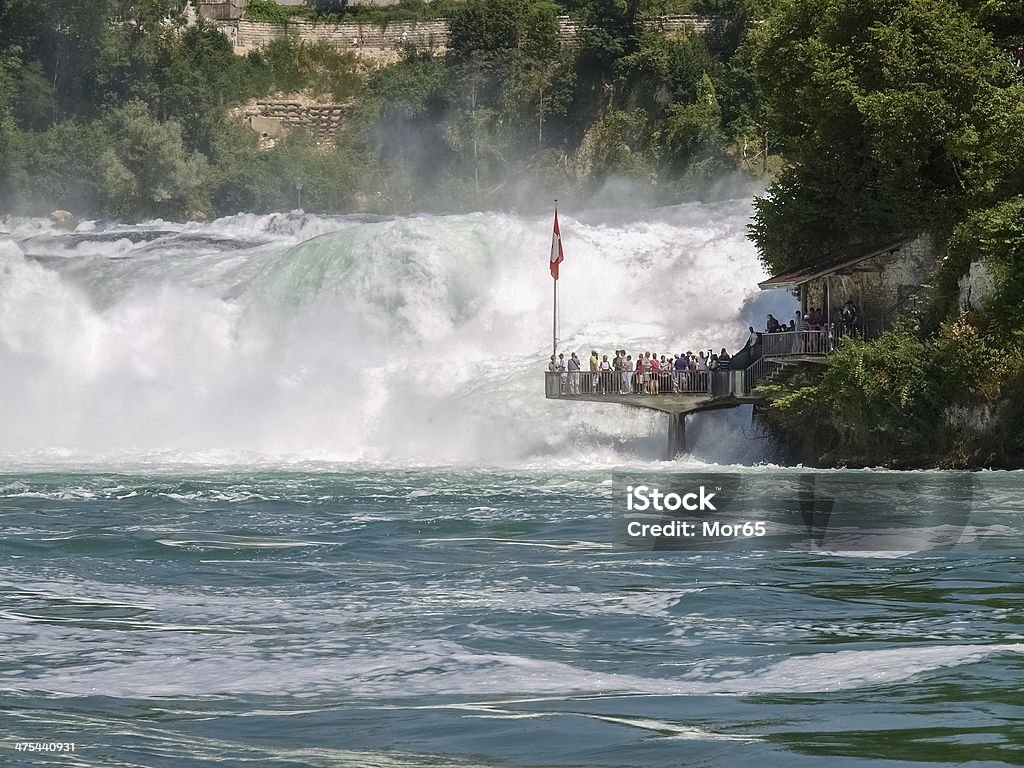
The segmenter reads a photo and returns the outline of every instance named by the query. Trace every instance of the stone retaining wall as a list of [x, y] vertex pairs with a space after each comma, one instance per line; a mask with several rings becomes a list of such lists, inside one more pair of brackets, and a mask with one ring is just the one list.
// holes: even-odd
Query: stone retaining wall
[[338, 49], [356, 51], [360, 49], [397, 50], [408, 44], [432, 50], [440, 50], [445, 47], [448, 35], [448, 23], [442, 20], [415, 22], [394, 22], [384, 26], [373, 24], [314, 24], [307, 22], [295, 22], [284, 25], [241, 20], [236, 26], [235, 46], [246, 48], [262, 47], [277, 39], [288, 37], [307, 42], [325, 42]]
[[[441, 51], [445, 49], [448, 37], [448, 24], [446, 20], [393, 22], [385, 25], [348, 23], [342, 24], [318, 24], [302, 21], [278, 24], [242, 20], [230, 23], [221, 23], [221, 27], [237, 47], [248, 49], [262, 47], [277, 39], [289, 37], [308, 42], [325, 42], [341, 50], [398, 50], [408, 44], [431, 50]], [[710, 17], [687, 16], [666, 16], [646, 21], [644, 27], [670, 36], [686, 30], [704, 33], [717, 21]], [[578, 37], [582, 25], [568, 17], [559, 17], [559, 36], [563, 43], [570, 43]]]
[[278, 138], [283, 135], [285, 129], [299, 127], [308, 131], [319, 141], [330, 139], [336, 135], [347, 110], [346, 105], [328, 104], [305, 104], [293, 101], [265, 100], [256, 102], [255, 110], [248, 111], [245, 116], [250, 127], [265, 139]]

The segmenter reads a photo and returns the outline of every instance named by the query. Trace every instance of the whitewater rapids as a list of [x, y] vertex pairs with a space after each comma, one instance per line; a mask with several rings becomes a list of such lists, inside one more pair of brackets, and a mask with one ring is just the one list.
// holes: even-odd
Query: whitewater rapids
[[[527, 464], [540, 461], [597, 462], [658, 458], [664, 447], [664, 427], [656, 414], [608, 405], [546, 402], [541, 379], [551, 344], [550, 218], [491, 213], [385, 218], [316, 216], [297, 212], [267, 216], [239, 215], [208, 223], [82, 224], [73, 232], [58, 232], [43, 220], [15, 220], [0, 238], [0, 453], [8, 461], [153, 456], [162, 462], [296, 460], [414, 464]], [[746, 233], [752, 202], [738, 200], [710, 205], [692, 204], [643, 212], [559, 212], [566, 259], [562, 266], [560, 350], [586, 356], [590, 349], [673, 352], [736, 346], [768, 310], [784, 314], [791, 297], [758, 293], [757, 283], [766, 276]], [[749, 410], [698, 419], [692, 434], [695, 452], [720, 461], [756, 461], [762, 442], [749, 439]]]

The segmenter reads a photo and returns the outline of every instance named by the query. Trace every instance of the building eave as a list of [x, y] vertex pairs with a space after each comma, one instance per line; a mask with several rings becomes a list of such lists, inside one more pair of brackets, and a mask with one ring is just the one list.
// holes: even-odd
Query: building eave
[[833, 252], [830, 258], [770, 278], [758, 284], [760, 289], [765, 290], [775, 288], [793, 288], [831, 275], [848, 271], [872, 271], [864, 262], [891, 253], [914, 241], [915, 237], [905, 237], [898, 240], [888, 242], [882, 245], [867, 245], [843, 249], [840, 253]]

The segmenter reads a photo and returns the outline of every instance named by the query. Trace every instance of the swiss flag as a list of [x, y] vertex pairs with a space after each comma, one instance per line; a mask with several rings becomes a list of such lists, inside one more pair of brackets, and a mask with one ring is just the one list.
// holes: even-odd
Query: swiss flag
[[559, 276], [559, 265], [564, 259], [557, 215], [557, 209], [554, 215], [554, 222], [550, 261], [550, 271], [553, 279], [558, 280]]

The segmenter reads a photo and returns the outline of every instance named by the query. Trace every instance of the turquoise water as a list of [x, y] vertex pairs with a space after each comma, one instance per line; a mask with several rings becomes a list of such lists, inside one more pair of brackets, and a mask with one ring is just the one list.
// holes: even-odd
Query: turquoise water
[[[123, 474], [58, 470], [0, 475], [0, 517], [5, 533], [0, 554], [0, 762], [11, 765], [166, 766], [820, 766], [1024, 763], [1024, 646], [1021, 473], [974, 475], [973, 509], [957, 545], [904, 553], [843, 554], [803, 551], [628, 552], [613, 547], [609, 471], [312, 469], [310, 470], [172, 470]], [[945, 486], [942, 473], [912, 473], [923, 506]], [[16, 752], [18, 742], [74, 742], [74, 754]], [[785, 471], [741, 469], [767, 493]], [[880, 473], [835, 473], [870, 491]], [[755, 494], [747, 500], [752, 516], [760, 511]]]

